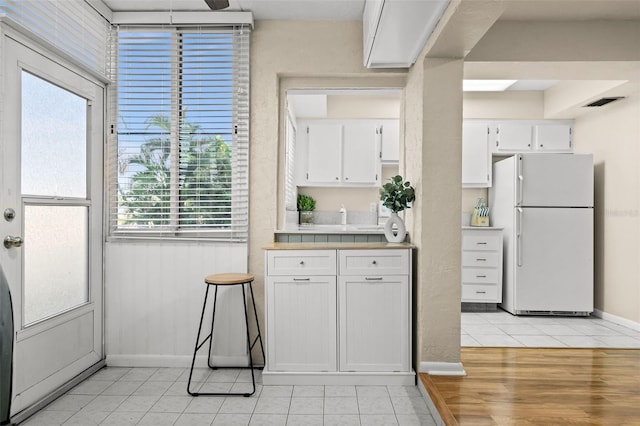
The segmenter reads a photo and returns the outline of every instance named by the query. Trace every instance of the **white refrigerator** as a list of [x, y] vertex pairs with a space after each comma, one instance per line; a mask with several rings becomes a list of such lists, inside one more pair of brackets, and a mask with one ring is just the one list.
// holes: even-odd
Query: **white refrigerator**
[[591, 154], [519, 154], [494, 163], [493, 174], [493, 185], [489, 190], [489, 205], [491, 214], [492, 226], [503, 228], [504, 248], [503, 301], [500, 305], [504, 310], [517, 315], [588, 315], [593, 312], [593, 159]]

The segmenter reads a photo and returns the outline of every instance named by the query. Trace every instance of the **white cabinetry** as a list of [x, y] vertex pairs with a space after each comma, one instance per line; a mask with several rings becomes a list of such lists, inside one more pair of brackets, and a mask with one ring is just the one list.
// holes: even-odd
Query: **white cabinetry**
[[381, 137], [381, 142], [382, 150], [381, 157], [383, 166], [386, 165], [398, 165], [399, 159], [399, 151], [400, 147], [399, 143], [400, 137], [399, 124], [399, 120], [396, 119], [392, 120], [383, 120], [380, 127]]
[[501, 228], [476, 228], [464, 227], [462, 231], [462, 302], [487, 303], [502, 303], [502, 278], [503, 236]]
[[340, 370], [345, 371], [408, 371], [410, 362], [409, 349], [410, 324], [409, 311], [409, 281], [407, 273], [409, 265], [408, 251], [402, 250], [357, 250], [349, 251], [341, 250], [340, 254], [339, 301], [339, 352]]
[[465, 121], [463, 124], [462, 141], [462, 188], [485, 187], [491, 187], [491, 174], [492, 176], [490, 141], [490, 125], [486, 122]]
[[342, 144], [342, 126], [339, 124], [328, 123], [318, 124], [314, 123], [306, 126], [307, 144], [307, 171], [305, 179], [310, 182], [323, 183], [336, 183], [340, 181], [341, 173], [341, 168], [340, 155]]
[[299, 129], [297, 133], [296, 150], [296, 173], [298, 186], [365, 186], [378, 185], [380, 180], [380, 137], [377, 124], [369, 120], [299, 120]]
[[263, 373], [264, 384], [413, 384], [415, 376], [411, 367], [411, 294], [410, 288], [411, 248], [396, 249], [266, 250], [266, 280], [267, 364]]
[[525, 152], [542, 153], [546, 152], [563, 153], [573, 153], [572, 140], [572, 120], [510, 120], [489, 122], [491, 127], [495, 128], [492, 147], [494, 154], [507, 155]]

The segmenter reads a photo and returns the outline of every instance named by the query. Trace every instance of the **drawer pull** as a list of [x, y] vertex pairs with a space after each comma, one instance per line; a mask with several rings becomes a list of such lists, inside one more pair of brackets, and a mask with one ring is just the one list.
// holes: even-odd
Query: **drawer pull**
[[306, 277], [308, 278], [293, 278], [293, 281], [299, 282], [303, 282], [310, 281], [310, 278]]
[[372, 262], [373, 265], [376, 265], [377, 263], [376, 259], [375, 261], [374, 259]]
[[478, 242], [475, 244], [480, 245], [487, 245], [487, 242]]
[[476, 291], [476, 294], [486, 294], [486, 291]]
[[476, 275], [476, 278], [486, 278], [486, 275]]
[[305, 264], [304, 260], [302, 260], [298, 263], [301, 265], [304, 265]]
[[476, 258], [476, 261], [485, 261], [488, 259], [484, 258]]
[[368, 281], [382, 281], [383, 279], [383, 277], [365, 277], [365, 280]]

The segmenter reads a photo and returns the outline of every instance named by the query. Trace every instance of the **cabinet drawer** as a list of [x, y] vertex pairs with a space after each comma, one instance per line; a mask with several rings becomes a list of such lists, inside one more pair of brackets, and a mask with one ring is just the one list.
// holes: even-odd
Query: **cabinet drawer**
[[500, 245], [500, 240], [503, 234], [499, 233], [486, 231], [480, 231], [472, 233], [465, 232], [462, 236], [462, 250], [498, 251]]
[[390, 250], [340, 250], [339, 255], [340, 275], [362, 275], [366, 276], [377, 275], [409, 275], [409, 250], [396, 249]]
[[462, 256], [462, 267], [485, 267], [496, 268], [500, 267], [500, 253], [496, 252], [463, 251]]
[[499, 281], [499, 270], [495, 268], [462, 268], [462, 280], [463, 284], [472, 283], [486, 283], [497, 284]]
[[336, 275], [336, 250], [271, 250], [267, 252], [267, 274], [271, 276], [286, 275]]
[[473, 301], [494, 302], [498, 303], [501, 300], [498, 300], [498, 291], [497, 286], [493, 285], [463, 285], [462, 290], [462, 301], [465, 302]]

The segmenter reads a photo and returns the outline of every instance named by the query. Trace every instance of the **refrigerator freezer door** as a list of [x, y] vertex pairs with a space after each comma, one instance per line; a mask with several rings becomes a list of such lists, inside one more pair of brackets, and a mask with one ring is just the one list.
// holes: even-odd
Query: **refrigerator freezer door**
[[539, 206], [544, 207], [593, 207], [593, 158], [591, 154], [521, 154], [516, 157], [516, 205], [527, 207]]
[[515, 254], [514, 305], [516, 313], [555, 312], [574, 313], [589, 313], [593, 311], [593, 208], [522, 208], [513, 210], [516, 216], [515, 235]]

